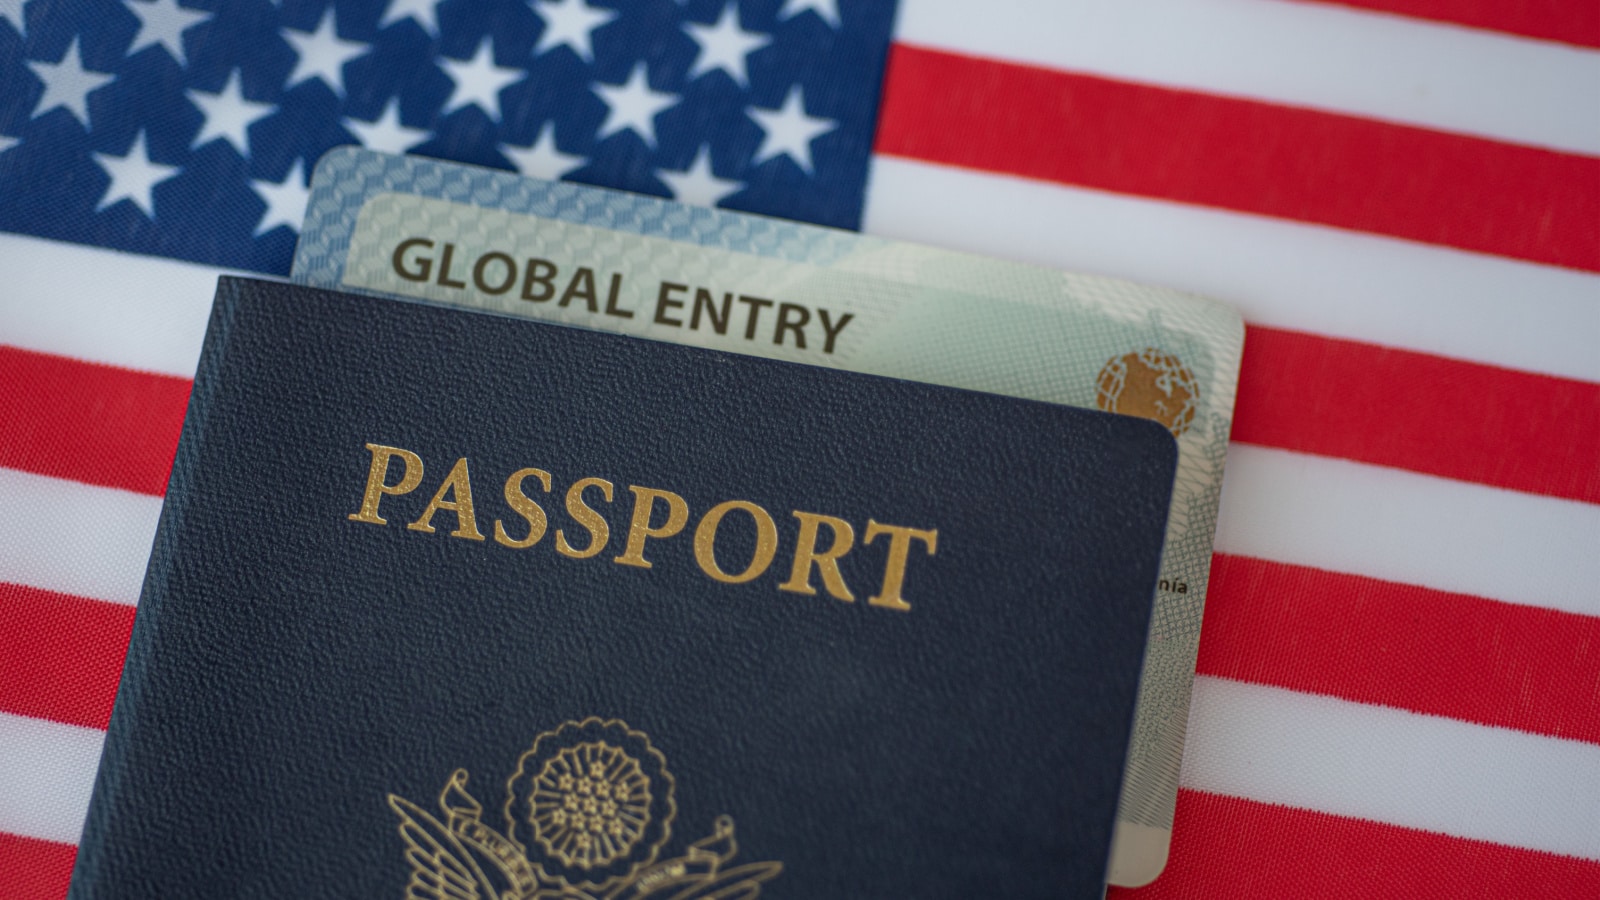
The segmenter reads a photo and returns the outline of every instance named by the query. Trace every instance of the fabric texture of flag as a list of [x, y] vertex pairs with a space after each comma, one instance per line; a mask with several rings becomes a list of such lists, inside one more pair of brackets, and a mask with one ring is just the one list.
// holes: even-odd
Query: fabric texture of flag
[[0, 898], [60, 898], [65, 891], [219, 268], [286, 275], [313, 163], [329, 147], [353, 142], [655, 194], [1193, 290], [1235, 304], [1250, 323], [1168, 871], [1123, 898], [1600, 897], [1600, 5], [1469, 0], [1008, 0], [1004, 3], [838, 0], [0, 0], [0, 509], [0, 854]]

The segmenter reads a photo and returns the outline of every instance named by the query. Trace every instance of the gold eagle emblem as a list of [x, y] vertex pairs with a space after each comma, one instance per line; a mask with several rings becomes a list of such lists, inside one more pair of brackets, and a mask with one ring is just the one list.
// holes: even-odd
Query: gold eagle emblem
[[482, 805], [467, 792], [468, 772], [457, 768], [438, 795], [442, 820], [405, 798], [388, 794], [388, 805], [396, 812], [411, 871], [405, 897], [414, 900], [755, 900], [764, 884], [783, 871], [780, 861], [731, 865], [737, 849], [731, 817], [717, 817], [710, 835], [689, 845], [683, 856], [659, 860], [676, 816], [675, 783], [663, 756], [645, 736], [620, 720], [592, 717], [540, 734], [507, 781], [506, 831], [499, 831], [482, 822]]

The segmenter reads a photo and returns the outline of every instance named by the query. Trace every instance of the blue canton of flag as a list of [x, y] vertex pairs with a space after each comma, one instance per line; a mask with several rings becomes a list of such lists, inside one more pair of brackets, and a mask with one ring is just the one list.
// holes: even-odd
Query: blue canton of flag
[[288, 273], [313, 165], [326, 150], [345, 143], [430, 156], [849, 228], [858, 226], [893, 10], [893, 0], [286, 0], [0, 0], [0, 230], [273, 273]]

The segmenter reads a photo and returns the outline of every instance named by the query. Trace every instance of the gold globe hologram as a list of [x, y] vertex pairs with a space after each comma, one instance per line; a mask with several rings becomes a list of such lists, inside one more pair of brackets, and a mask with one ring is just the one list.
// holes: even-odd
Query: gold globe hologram
[[1166, 427], [1176, 438], [1190, 429], [1196, 414], [1199, 396], [1198, 384], [1190, 370], [1175, 356], [1155, 348], [1146, 349], [1116, 357], [1107, 362], [1097, 377], [1096, 404], [1101, 410], [1152, 419]]

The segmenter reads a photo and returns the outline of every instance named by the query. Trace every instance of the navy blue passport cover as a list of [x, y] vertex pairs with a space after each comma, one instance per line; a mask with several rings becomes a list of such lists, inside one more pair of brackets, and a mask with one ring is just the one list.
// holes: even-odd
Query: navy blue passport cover
[[[221, 279], [71, 888], [74, 899], [203, 897], [770, 898], [1100, 897], [1175, 465], [1175, 441], [1151, 421], [434, 307], [251, 280]], [[573, 559], [597, 538], [566, 506], [570, 485], [587, 477], [612, 483], [612, 503], [595, 484], [580, 495], [610, 530], [603, 552]], [[505, 499], [508, 475], [538, 468], [519, 485], [546, 518], [547, 533], [531, 547], [510, 547], [538, 530]], [[388, 524], [359, 521], [375, 454], [388, 453], [376, 515]], [[844, 554], [793, 571], [808, 519], [811, 550]], [[647, 568], [618, 562], [637, 523]], [[407, 457], [368, 444], [414, 453], [422, 476], [406, 493]], [[431, 533], [409, 528], [435, 499]], [[898, 541], [900, 586], [888, 585]]]

